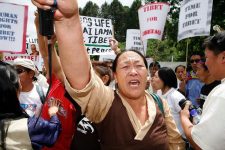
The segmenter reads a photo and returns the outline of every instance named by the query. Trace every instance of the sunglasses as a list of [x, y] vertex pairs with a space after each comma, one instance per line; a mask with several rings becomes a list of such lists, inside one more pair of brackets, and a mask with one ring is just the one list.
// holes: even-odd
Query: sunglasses
[[189, 61], [191, 62], [189, 63], [195, 63], [193, 62], [199, 63], [200, 61], [200, 59], [194, 59]]
[[16, 70], [18, 74], [20, 74], [26, 71], [25, 69], [17, 68]]

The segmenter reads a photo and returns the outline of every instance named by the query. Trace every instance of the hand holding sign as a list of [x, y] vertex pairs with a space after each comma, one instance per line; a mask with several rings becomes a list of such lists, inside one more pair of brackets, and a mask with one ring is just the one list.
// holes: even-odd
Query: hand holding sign
[[109, 42], [111, 48], [115, 53], [116, 54], [120, 53], [121, 51], [119, 47], [117, 46], [119, 45], [117, 40], [113, 38], [111, 38], [110, 37]]

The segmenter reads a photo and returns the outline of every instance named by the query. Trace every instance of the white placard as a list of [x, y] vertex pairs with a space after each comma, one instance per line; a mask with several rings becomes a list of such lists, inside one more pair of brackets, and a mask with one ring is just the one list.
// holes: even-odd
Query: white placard
[[25, 52], [26, 48], [26, 32], [27, 28], [28, 10], [28, 6], [19, 5], [8, 3], [3, 2], [5, 3], [0, 2], [0, 47], [0, 51], [4, 52], [23, 53]]
[[129, 29], [127, 30], [126, 39], [126, 48], [127, 50], [132, 49], [140, 51], [145, 57], [146, 54], [147, 46], [147, 42], [146, 40], [144, 41], [141, 40], [140, 31], [139, 29]]
[[153, 39], [157, 39], [161, 40], [162, 38], [163, 33], [166, 20], [167, 16], [168, 13], [170, 8], [168, 3], [158, 2], [154, 3], [149, 3], [139, 8], [138, 13], [139, 17], [139, 21], [141, 33], [141, 36], [142, 40]]
[[212, 12], [212, 8], [213, 0], [184, 0], [181, 5], [179, 17], [178, 39], [178, 41], [189, 37], [200, 36], [206, 36], [210, 34], [211, 18]]
[[113, 28], [111, 19], [98, 18], [94, 17], [84, 16], [80, 16], [81, 23], [83, 28], [83, 34], [86, 47], [89, 55], [114, 55], [114, 53], [111, 49], [110, 45], [109, 44], [109, 37], [110, 39], [113, 35]]

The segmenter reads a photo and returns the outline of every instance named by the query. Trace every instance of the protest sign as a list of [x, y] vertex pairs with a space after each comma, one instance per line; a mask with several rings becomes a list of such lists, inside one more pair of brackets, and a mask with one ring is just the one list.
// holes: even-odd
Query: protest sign
[[211, 19], [212, 11], [212, 6], [213, 0], [184, 0], [181, 5], [179, 17], [178, 39], [178, 41], [189, 37], [200, 36], [206, 36], [210, 34]]
[[159, 2], [155, 2], [153, 3], [149, 3], [139, 8], [138, 12], [139, 18], [139, 23], [141, 32], [141, 36], [142, 40], [153, 39], [157, 39], [161, 40], [162, 38], [163, 33], [167, 15], [169, 11], [169, 4], [167, 3]]
[[0, 2], [0, 47], [0, 51], [4, 52], [23, 53], [25, 52], [26, 46], [26, 32], [27, 28], [28, 10], [28, 6], [18, 5], [17, 4], [5, 3]]
[[147, 45], [147, 41], [145, 40], [146, 41], [141, 41], [140, 30], [138, 29], [129, 29], [127, 30], [126, 39], [126, 50], [127, 50], [131, 49], [136, 50], [140, 52], [144, 55], [146, 55]]
[[26, 50], [25, 54], [19, 54], [4, 52], [3, 55], [3, 61], [7, 62], [8, 63], [13, 64], [13, 60], [17, 58], [17, 57], [22, 58], [30, 59], [30, 60], [34, 61], [34, 62], [38, 69], [39, 70], [41, 71], [43, 66], [43, 59], [39, 53], [39, 48], [37, 43], [37, 39], [33, 38], [27, 38], [27, 42], [29, 43], [26, 43]]
[[[18, 5], [26, 5], [27, 8], [28, 6], [27, 32], [26, 31], [25, 45], [24, 52], [23, 54], [19, 53], [9, 52], [4, 52], [2, 57], [3, 61], [7, 62], [8, 63], [13, 63], [13, 60], [18, 57], [30, 59], [33, 61], [40, 71], [42, 70], [43, 64], [43, 60], [39, 52], [38, 43], [37, 37], [36, 30], [34, 23], [34, 19], [35, 17], [34, 12], [35, 12], [37, 8], [34, 6], [30, 0], [21, 0], [17, 1], [13, 0], [1, 0], [1, 2], [7, 3], [9, 2]], [[16, 28], [16, 30], [19, 30], [19, 28]], [[7, 9], [11, 9], [9, 8], [7, 7]]]
[[113, 32], [112, 23], [110, 19], [106, 19], [93, 17], [84, 16], [80, 16], [80, 20], [83, 28], [83, 32], [85, 44], [89, 55], [113, 55], [114, 53], [111, 49], [109, 43], [109, 37], [110, 39], [113, 35]]

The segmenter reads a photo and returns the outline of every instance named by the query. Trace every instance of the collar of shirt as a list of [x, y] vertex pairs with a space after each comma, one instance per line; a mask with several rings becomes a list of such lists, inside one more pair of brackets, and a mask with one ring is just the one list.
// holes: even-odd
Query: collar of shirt
[[221, 80], [221, 83], [225, 83], [225, 78]]
[[126, 100], [120, 95], [118, 91], [117, 92], [117, 93], [120, 97], [122, 101], [122, 102], [125, 107], [127, 111], [128, 116], [131, 122], [136, 133], [135, 140], [142, 140], [145, 136], [149, 130], [153, 123], [155, 119], [156, 115], [156, 106], [154, 100], [152, 98], [148, 93], [147, 91], [145, 94], [147, 102], [148, 113], [148, 117], [149, 116], [144, 125], [141, 124], [135, 113], [132, 108]]
[[176, 89], [172, 88], [170, 89], [166, 92], [166, 93], [162, 95], [163, 97], [163, 98], [167, 99], [167, 96]]

